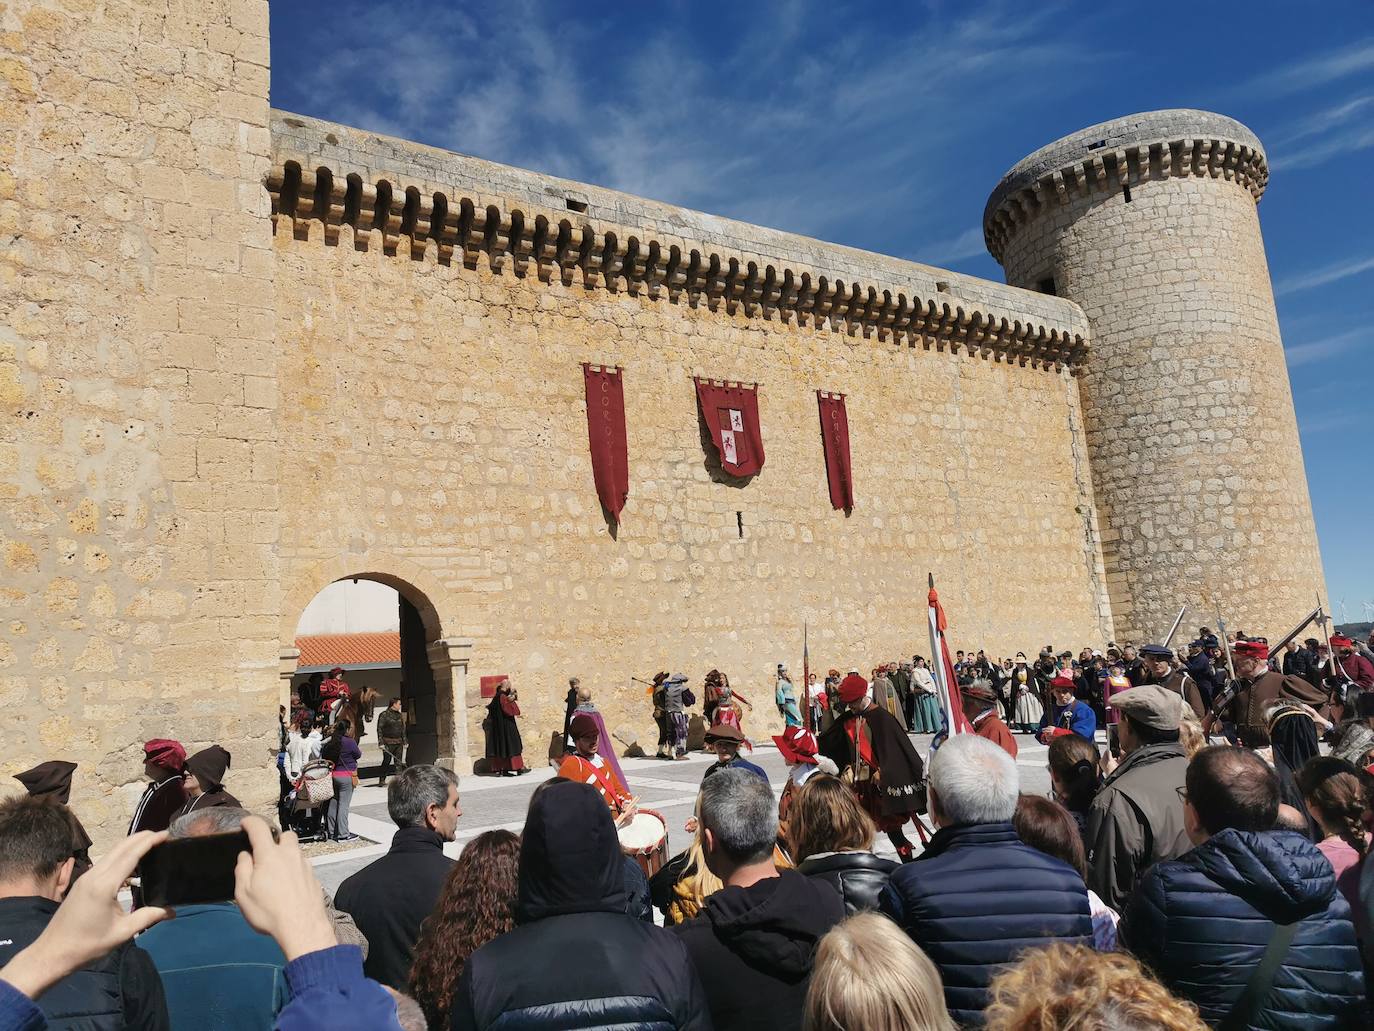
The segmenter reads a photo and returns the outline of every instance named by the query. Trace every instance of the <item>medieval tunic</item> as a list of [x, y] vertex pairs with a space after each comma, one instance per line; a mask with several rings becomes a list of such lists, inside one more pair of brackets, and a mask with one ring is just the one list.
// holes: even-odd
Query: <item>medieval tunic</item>
[[1268, 671], [1250, 683], [1239, 679], [1235, 685], [1236, 694], [1223, 711], [1223, 715], [1233, 722], [1237, 731], [1264, 729], [1267, 735], [1266, 711], [1279, 700], [1303, 702], [1315, 707], [1325, 704], [1328, 700], [1325, 692], [1316, 688], [1303, 678]]
[[[597, 727], [598, 735], [597, 749], [598, 757], [610, 767], [620, 784], [628, 787], [628, 780], [623, 771], [615, 754], [614, 743], [606, 727], [603, 717], [590, 701], [576, 706], [573, 715], [584, 715], [591, 719]], [[574, 743], [571, 738], [571, 725], [573, 717], [568, 718], [568, 732], [564, 738], [567, 745], [565, 756], [574, 753]]]
[[841, 771], [850, 769], [853, 787], [860, 802], [883, 831], [894, 830], [925, 809], [925, 794], [922, 788], [923, 764], [906, 734], [904, 726], [885, 709], [870, 704], [862, 713], [847, 712], [818, 739], [819, 753], [832, 760]]
[[998, 717], [994, 706], [972, 718], [971, 724], [976, 735], [987, 739], [1005, 750], [1014, 760], [1019, 750], [1014, 737], [1004, 722]]
[[1044, 711], [1039, 692], [1039, 686], [1032, 670], [1027, 666], [1018, 665], [1010, 675], [1010, 694], [1014, 701], [1012, 722], [1028, 731], [1038, 727]]
[[579, 783], [587, 784], [596, 789], [613, 813], [621, 813], [631, 801], [631, 796], [624, 781], [599, 753], [588, 758], [577, 752], [569, 752], [564, 758], [558, 770], [558, 776]]
[[172, 820], [185, 806], [188, 800], [183, 778], [176, 774], [166, 780], [148, 784], [135, 809], [128, 830], [129, 835], [143, 830], [160, 831], [168, 829]]
[[1152, 677], [1147, 677], [1146, 683], [1154, 683], [1180, 696], [1187, 702], [1199, 721], [1206, 715], [1207, 708], [1198, 684], [1192, 677], [1182, 670], [1175, 670], [1161, 681], [1156, 680]]
[[500, 773], [525, 769], [522, 753], [523, 745], [516, 719], [520, 714], [519, 706], [506, 692], [498, 690], [488, 706], [488, 715], [486, 723], [486, 745], [485, 754], [492, 772]]
[[73, 880], [91, 867], [89, 852], [92, 842], [76, 814], [67, 806], [70, 797], [72, 780], [77, 764], [60, 760], [48, 761], [15, 775], [31, 797], [60, 807], [66, 818], [71, 834], [71, 854], [75, 861]]

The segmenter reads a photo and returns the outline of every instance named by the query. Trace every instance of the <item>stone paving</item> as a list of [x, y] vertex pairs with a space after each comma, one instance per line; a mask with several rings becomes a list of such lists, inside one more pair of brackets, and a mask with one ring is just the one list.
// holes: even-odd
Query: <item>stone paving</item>
[[[706, 753], [693, 753], [687, 760], [671, 762], [649, 758], [621, 761], [632, 790], [640, 797], [642, 807], [659, 811], [668, 822], [670, 855], [686, 847], [689, 837], [682, 827], [691, 812], [702, 775], [715, 757]], [[456, 840], [445, 848], [455, 858], [465, 844], [486, 830], [502, 828], [520, 832], [530, 797], [538, 785], [554, 775], [552, 767], [538, 767], [520, 778], [464, 776], [461, 782], [462, 815]], [[351, 829], [378, 844], [313, 859], [320, 881], [332, 893], [344, 879], [386, 851], [394, 828], [386, 813], [385, 790], [375, 787], [375, 778], [366, 778], [354, 795], [350, 819]], [[1018, 735], [1018, 764], [1023, 792], [1046, 794], [1049, 787], [1045, 748], [1027, 735]], [[786, 766], [770, 740], [759, 744], [750, 759], [766, 771], [776, 792], [780, 792], [786, 780]], [[926, 757], [931, 739], [929, 735], [911, 735], [921, 755]], [[876, 843], [879, 854], [893, 856], [893, 850], [885, 835], [879, 835]], [[365, 746], [364, 765], [371, 756]], [[908, 826], [908, 834], [915, 842], [915, 834]]]

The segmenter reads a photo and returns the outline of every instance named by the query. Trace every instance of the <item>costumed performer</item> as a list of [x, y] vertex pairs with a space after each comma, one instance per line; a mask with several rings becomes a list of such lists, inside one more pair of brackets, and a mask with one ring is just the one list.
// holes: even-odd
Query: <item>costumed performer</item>
[[738, 726], [722, 722], [711, 727], [705, 736], [705, 743], [713, 748], [718, 760], [707, 768], [702, 778], [703, 782], [713, 775], [726, 769], [739, 768], [755, 774], [768, 782], [768, 775], [762, 768], [740, 756], [741, 746], [748, 743]]
[[241, 803], [225, 789], [223, 782], [225, 775], [231, 764], [231, 753], [216, 744], [199, 751], [188, 758], [185, 765], [187, 776], [185, 786], [188, 800], [177, 815], [184, 815], [193, 811], [216, 807], [229, 807], [242, 808]]
[[913, 727], [916, 734], [934, 734], [939, 732], [943, 725], [937, 695], [937, 685], [925, 659], [915, 655], [912, 673], [913, 689]]
[[59, 760], [54, 760], [41, 763], [30, 769], [14, 775], [30, 796], [43, 802], [61, 807], [67, 819], [71, 835], [71, 855], [75, 861], [72, 876], [73, 881], [92, 866], [89, 852], [92, 842], [77, 816], [68, 806], [76, 763]]
[[1093, 740], [1096, 729], [1096, 718], [1092, 709], [1086, 702], [1076, 699], [1074, 679], [1061, 673], [1052, 680], [1050, 686], [1052, 703], [1052, 709], [1042, 715], [1037, 736], [1039, 742], [1047, 745], [1053, 737], [1069, 733], [1076, 733], [1089, 740]]
[[598, 752], [597, 746], [602, 729], [589, 713], [579, 712], [574, 715], [570, 725], [570, 734], [574, 743], [574, 750], [564, 757], [558, 771], [559, 776], [574, 782], [588, 784], [598, 791], [609, 808], [618, 825], [623, 825], [634, 817], [636, 810], [635, 799], [630, 793], [627, 786], [603, 755]]
[[1018, 753], [1018, 747], [1011, 731], [997, 714], [997, 692], [990, 680], [979, 677], [961, 684], [959, 688], [965, 711], [975, 734], [985, 738], [1000, 746], [1014, 759]]
[[143, 830], [160, 831], [168, 829], [172, 820], [186, 804], [187, 800], [184, 778], [187, 756], [184, 748], [178, 741], [167, 739], [154, 739], [146, 742], [143, 748], [145, 758], [144, 773], [150, 780], [137, 804], [129, 825], [128, 834], [133, 834]]
[[[628, 781], [618, 761], [615, 751], [614, 742], [607, 729], [602, 716], [592, 701], [590, 690], [581, 686], [579, 680], [577, 690], [577, 704], [573, 714], [573, 719], [580, 714], [589, 717], [597, 727], [598, 735], [595, 751], [609, 766], [620, 783], [628, 788]], [[576, 751], [576, 742], [572, 739], [570, 718], [565, 754]]]
[[784, 664], [778, 663], [777, 667], [775, 693], [775, 704], [779, 713], [783, 716], [786, 726], [802, 726], [803, 720], [794, 689]]
[[518, 704], [518, 696], [509, 679], [505, 679], [498, 686], [487, 708], [485, 753], [491, 773], [506, 776], [516, 776], [527, 772], [523, 757], [523, 744], [516, 719], [522, 713]]
[[819, 752], [834, 762], [880, 830], [888, 835], [903, 862], [914, 859], [914, 848], [903, 832], [902, 827], [925, 810], [925, 799], [922, 787], [924, 765], [900, 722], [888, 712], [869, 700], [867, 682], [854, 672], [840, 683], [839, 699], [847, 710], [819, 740]]

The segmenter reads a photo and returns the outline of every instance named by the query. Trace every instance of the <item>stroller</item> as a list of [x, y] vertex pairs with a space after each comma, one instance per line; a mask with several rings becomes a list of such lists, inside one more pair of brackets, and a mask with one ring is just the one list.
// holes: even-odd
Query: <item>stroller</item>
[[322, 759], [315, 759], [306, 763], [291, 792], [290, 819], [291, 828], [302, 842], [324, 841], [324, 819], [326, 807], [334, 799], [333, 763]]

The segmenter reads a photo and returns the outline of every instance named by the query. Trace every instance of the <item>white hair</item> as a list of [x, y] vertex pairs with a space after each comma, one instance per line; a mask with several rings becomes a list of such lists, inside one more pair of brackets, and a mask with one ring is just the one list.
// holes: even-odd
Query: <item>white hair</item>
[[1015, 762], [1002, 747], [969, 732], [951, 737], [936, 750], [930, 764], [929, 785], [937, 797], [942, 825], [979, 824], [1010, 821], [1015, 811], [1019, 793], [1019, 778]]

